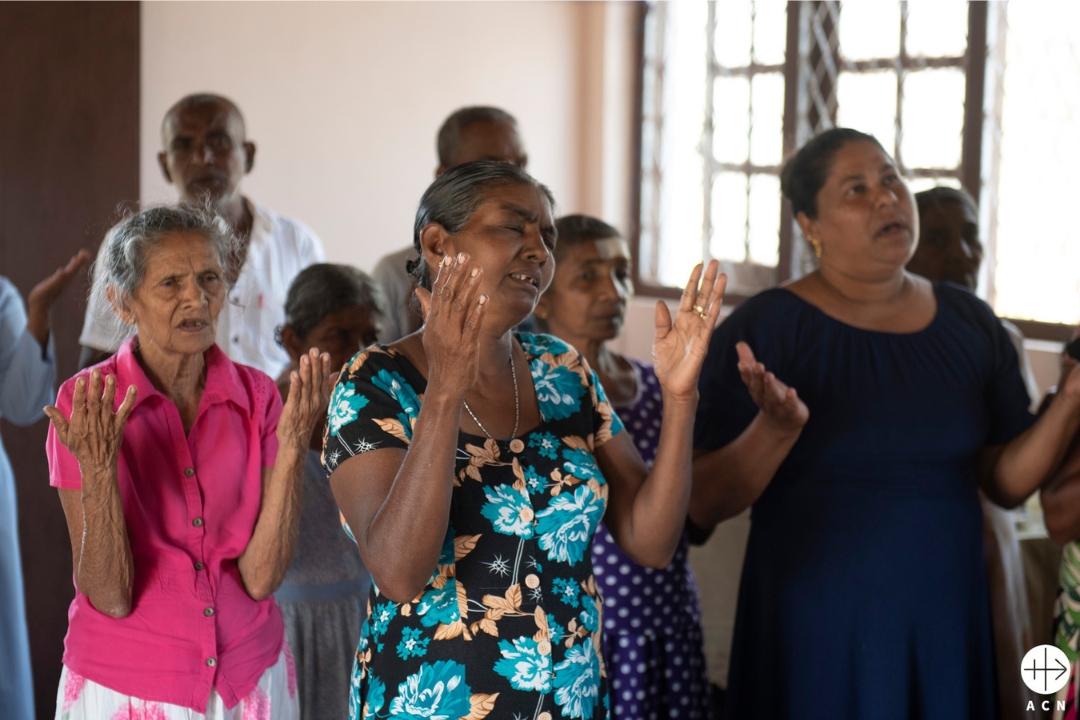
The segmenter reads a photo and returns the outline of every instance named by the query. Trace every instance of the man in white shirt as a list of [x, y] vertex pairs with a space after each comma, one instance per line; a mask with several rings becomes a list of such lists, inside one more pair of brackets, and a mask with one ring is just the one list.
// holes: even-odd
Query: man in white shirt
[[[241, 268], [218, 321], [217, 344], [233, 360], [259, 369], [276, 379], [289, 367], [289, 356], [276, 344], [275, 329], [284, 322], [284, 302], [290, 282], [305, 267], [326, 260], [320, 239], [304, 224], [263, 208], [241, 194], [240, 181], [254, 167], [255, 144], [247, 140], [243, 117], [233, 101], [214, 94], [195, 94], [184, 97], [167, 112], [162, 125], [163, 150], [157, 155], [164, 177], [178, 189], [180, 202], [201, 205], [209, 203], [230, 225], [241, 242], [233, 267]], [[96, 363], [116, 351], [133, 329], [123, 326], [106, 303], [91, 298], [80, 339], [84, 349], [79, 366], [83, 367]]]
[[[481, 160], [496, 160], [514, 164], [524, 169], [528, 159], [519, 133], [516, 119], [510, 114], [498, 108], [485, 106], [464, 107], [454, 112], [444, 121], [437, 135], [438, 166], [435, 173], [436, 177], [448, 170], [464, 163]], [[420, 318], [412, 309], [411, 299], [415, 286], [406, 269], [406, 262], [418, 259], [418, 252], [411, 246], [384, 256], [377, 264], [372, 274], [387, 299], [387, 311], [384, 315], [379, 337], [381, 343], [390, 343], [418, 329], [420, 325]]]

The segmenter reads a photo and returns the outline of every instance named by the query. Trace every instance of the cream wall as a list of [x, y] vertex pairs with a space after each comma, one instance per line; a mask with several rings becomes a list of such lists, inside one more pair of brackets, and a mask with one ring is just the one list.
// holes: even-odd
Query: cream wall
[[175, 200], [157, 165], [160, 120], [169, 106], [186, 93], [207, 90], [233, 97], [245, 114], [249, 136], [258, 146], [255, 170], [244, 180], [244, 192], [272, 209], [305, 221], [323, 238], [329, 258], [371, 269], [381, 254], [411, 243], [411, 227], [418, 199], [434, 175], [436, 130], [447, 114], [465, 104], [494, 104], [518, 117], [530, 158], [529, 171], [552, 188], [563, 212], [589, 212], [625, 224], [633, 70], [620, 64], [631, 54], [631, 6], [615, 3], [521, 2], [146, 2], [142, 6], [141, 191], [143, 201]]

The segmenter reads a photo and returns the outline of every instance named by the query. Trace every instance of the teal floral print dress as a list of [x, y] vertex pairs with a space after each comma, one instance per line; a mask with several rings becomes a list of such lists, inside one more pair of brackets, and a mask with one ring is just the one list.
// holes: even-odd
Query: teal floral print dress
[[[525, 351], [542, 418], [539, 426], [517, 438], [499, 441], [460, 432], [448, 530], [438, 564], [426, 588], [409, 603], [394, 603], [372, 586], [353, 671], [349, 718], [392, 718], [396, 720], [504, 718], [508, 720], [601, 719], [609, 716], [605, 665], [601, 649], [601, 598], [592, 572], [590, 545], [606, 508], [608, 488], [594, 458], [593, 451], [623, 429], [596, 377], [578, 352], [553, 336], [518, 334], [517, 339]], [[323, 461], [328, 474], [350, 456], [383, 448], [408, 448], [426, 387], [425, 378], [403, 355], [385, 346], [373, 346], [355, 356], [340, 378], [330, 402]]]

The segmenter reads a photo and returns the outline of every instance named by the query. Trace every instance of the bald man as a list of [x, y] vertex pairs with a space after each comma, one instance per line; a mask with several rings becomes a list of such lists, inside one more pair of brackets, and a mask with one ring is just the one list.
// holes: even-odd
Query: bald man
[[[277, 214], [241, 195], [241, 181], [253, 168], [257, 146], [247, 139], [243, 116], [232, 100], [218, 95], [203, 93], [185, 96], [168, 110], [162, 124], [162, 150], [157, 156], [165, 179], [176, 188], [181, 203], [209, 205], [229, 223], [241, 243], [234, 263], [240, 270], [218, 322], [217, 344], [233, 360], [259, 369], [277, 379], [289, 364], [288, 354], [275, 342], [275, 329], [284, 322], [284, 299], [291, 281], [305, 267], [326, 260], [320, 239], [304, 224]], [[116, 351], [129, 330], [120, 324], [109, 306], [93, 297], [87, 311], [80, 342], [84, 347], [80, 367], [92, 365]]]
[[[435, 172], [436, 177], [448, 170], [464, 163], [481, 160], [495, 160], [511, 163], [525, 169], [528, 159], [519, 133], [516, 119], [506, 111], [490, 106], [474, 106], [458, 109], [444, 121], [437, 135], [438, 165]], [[373, 272], [373, 277], [380, 285], [388, 302], [379, 337], [382, 344], [393, 342], [419, 328], [420, 318], [412, 309], [411, 299], [414, 288], [413, 280], [406, 271], [406, 262], [418, 259], [415, 249], [411, 245], [381, 258]]]

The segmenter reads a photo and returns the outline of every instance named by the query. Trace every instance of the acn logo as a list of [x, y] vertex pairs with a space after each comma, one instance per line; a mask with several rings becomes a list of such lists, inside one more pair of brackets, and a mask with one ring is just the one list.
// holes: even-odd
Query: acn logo
[[1027, 652], [1022, 661], [1021, 668], [1022, 678], [1027, 687], [1034, 692], [1045, 695], [1051, 695], [1056, 693], [1069, 682], [1069, 661], [1064, 652], [1054, 645], [1040, 645]]

